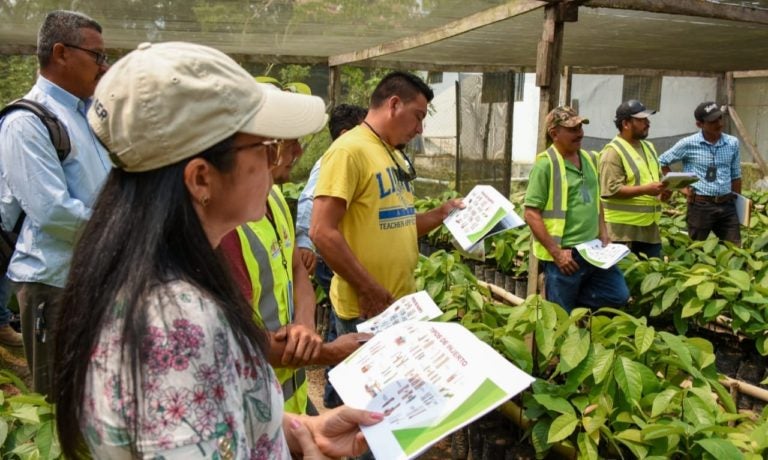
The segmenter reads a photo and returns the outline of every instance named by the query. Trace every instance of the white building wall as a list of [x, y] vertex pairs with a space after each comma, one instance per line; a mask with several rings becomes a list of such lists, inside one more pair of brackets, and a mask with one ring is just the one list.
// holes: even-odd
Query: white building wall
[[[651, 118], [650, 139], [663, 137], [678, 136], [696, 131], [693, 110], [701, 102], [715, 99], [717, 82], [715, 78], [673, 77], [664, 77], [662, 82], [661, 107], [652, 107], [660, 111]], [[609, 75], [573, 75], [571, 97], [577, 101], [580, 113], [590, 119], [590, 124], [585, 126], [585, 137], [609, 139], [615, 136], [616, 129], [613, 123], [616, 108], [621, 103], [623, 76]], [[535, 74], [526, 74], [524, 88], [523, 101], [515, 103], [512, 157], [513, 163], [532, 164], [537, 153], [539, 88], [535, 86]], [[458, 73], [444, 73], [442, 83], [431, 85], [436, 94], [432, 104], [433, 111], [425, 119], [424, 138], [441, 138], [439, 145], [447, 145], [446, 140], [452, 138], [455, 147], [456, 119], [455, 83], [460, 78]]]

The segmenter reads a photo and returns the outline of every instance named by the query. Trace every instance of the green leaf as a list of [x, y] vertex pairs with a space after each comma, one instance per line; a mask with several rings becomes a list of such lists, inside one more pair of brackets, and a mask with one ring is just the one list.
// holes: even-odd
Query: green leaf
[[528, 346], [524, 341], [512, 336], [508, 335], [502, 337], [501, 341], [505, 348], [507, 356], [519, 367], [524, 371], [528, 373], [532, 373], [533, 365], [533, 358]]
[[692, 358], [689, 351], [684, 344], [680, 337], [671, 334], [666, 332], [660, 332], [659, 335], [667, 345], [678, 357], [683, 369], [690, 373], [692, 368]]
[[642, 380], [641, 375], [634, 362], [622, 356], [614, 363], [614, 378], [622, 392], [625, 394], [630, 401], [639, 401], [642, 395]]
[[749, 291], [751, 283], [751, 276], [747, 272], [740, 270], [728, 270], [725, 275], [724, 281], [728, 282], [732, 284], [738, 288], [743, 291]]
[[[768, 336], [763, 335], [755, 340], [755, 344], [756, 348], [760, 355], [764, 356], [768, 355], [768, 347], [765, 346], [768, 342]], [[760, 383], [764, 384], [768, 382], [768, 378]]]
[[635, 336], [634, 340], [637, 351], [637, 355], [639, 356], [645, 353], [651, 346], [653, 342], [655, 335], [655, 331], [653, 327], [649, 327], [644, 325], [636, 326], [635, 332]]
[[537, 402], [549, 410], [562, 414], [566, 414], [575, 415], [575, 411], [572, 405], [565, 398], [553, 396], [548, 394], [534, 394], [533, 397]]
[[646, 276], [643, 280], [641, 284], [641, 293], [646, 294], [656, 289], [663, 278], [663, 275], [660, 273], [651, 273]]
[[547, 358], [550, 356], [554, 349], [554, 338], [553, 336], [554, 332], [552, 328], [547, 328], [543, 322], [537, 320], [535, 326], [535, 341], [541, 355]]
[[696, 291], [697, 297], [701, 300], [707, 300], [711, 298], [714, 292], [715, 287], [715, 283], [711, 282], [705, 282], [700, 284], [696, 287]]
[[595, 351], [595, 361], [593, 369], [593, 376], [596, 384], [601, 383], [606, 378], [613, 366], [614, 360], [614, 349], [601, 349]]
[[707, 439], [701, 439], [694, 442], [716, 459], [721, 459], [736, 460], [744, 458], [740, 450], [735, 447], [732, 443], [725, 439], [717, 438], [711, 438]]
[[687, 318], [695, 315], [699, 313], [703, 308], [706, 302], [697, 297], [691, 297], [684, 305], [681, 311], [681, 318]]
[[736, 303], [731, 305], [731, 310], [741, 321], [745, 323], [749, 321], [752, 314], [752, 310], [740, 304]]
[[675, 397], [679, 395], [680, 391], [674, 388], [667, 388], [655, 397], [652, 405], [652, 409], [651, 416], [656, 417], [665, 413], [670, 412], [670, 405], [672, 401]]
[[657, 423], [648, 425], [641, 430], [643, 442], [655, 439], [670, 437], [676, 435], [680, 435], [684, 434], [684, 429], [681, 425], [665, 424], [659, 424]]
[[727, 304], [727, 300], [723, 299], [716, 299], [707, 303], [704, 309], [704, 318], [708, 320], [714, 318], [721, 313], [721, 311], [725, 308]]
[[4, 446], [9, 430], [8, 424], [5, 419], [1, 418], [0, 419], [0, 446]]
[[579, 453], [579, 458], [589, 460], [597, 460], [600, 458], [598, 452], [598, 447], [594, 440], [585, 433], [579, 433], [577, 438], [577, 442]]
[[37, 409], [35, 406], [29, 405], [21, 405], [13, 409], [11, 416], [20, 420], [24, 423], [31, 424], [39, 424], [40, 422]]
[[563, 414], [553, 420], [548, 432], [547, 443], [555, 443], [563, 440], [569, 437], [575, 430], [579, 422], [575, 415], [571, 414]]
[[543, 454], [547, 452], [551, 447], [547, 440], [548, 433], [550, 428], [550, 421], [547, 419], [542, 419], [535, 424], [531, 432], [531, 441], [537, 453], [537, 458], [543, 458]]
[[709, 280], [709, 276], [694, 275], [696, 276], [691, 276], [683, 283], [681, 287], [685, 288], [693, 286], [697, 286], [706, 281]]
[[664, 293], [662, 297], [661, 306], [662, 311], [664, 311], [671, 307], [677, 300], [679, 296], [679, 291], [677, 287], [673, 285], [667, 288]]
[[50, 420], [41, 424], [40, 428], [35, 439], [35, 443], [39, 449], [41, 458], [46, 460], [51, 458], [51, 454], [58, 450], [53, 446], [54, 442], [54, 427], [53, 422]]
[[559, 366], [562, 372], [567, 372], [575, 368], [588, 354], [591, 342], [589, 332], [584, 329], [575, 328], [569, 332], [563, 343], [561, 349], [561, 360]]

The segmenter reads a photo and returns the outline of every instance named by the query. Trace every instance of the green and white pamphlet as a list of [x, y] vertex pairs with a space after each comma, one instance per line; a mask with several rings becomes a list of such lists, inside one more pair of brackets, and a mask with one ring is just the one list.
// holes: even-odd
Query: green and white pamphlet
[[329, 373], [329, 379], [347, 406], [385, 413], [384, 420], [376, 425], [361, 428], [376, 459], [401, 460], [414, 458], [439, 440], [482, 416], [530, 386], [535, 379], [515, 366], [461, 325], [456, 323], [411, 321], [395, 325], [378, 333]]
[[614, 265], [630, 253], [630, 249], [626, 245], [615, 243], [611, 243], [603, 247], [602, 241], [598, 239], [579, 244], [574, 247], [584, 259], [591, 264], [600, 268], [605, 269], [609, 268]]
[[453, 236], [458, 246], [464, 251], [470, 253], [477, 252], [476, 246], [487, 237], [525, 224], [524, 220], [515, 212], [513, 204], [494, 188], [488, 185], [476, 185], [463, 200], [465, 208], [461, 209], [456, 209], [445, 219], [443, 223]]

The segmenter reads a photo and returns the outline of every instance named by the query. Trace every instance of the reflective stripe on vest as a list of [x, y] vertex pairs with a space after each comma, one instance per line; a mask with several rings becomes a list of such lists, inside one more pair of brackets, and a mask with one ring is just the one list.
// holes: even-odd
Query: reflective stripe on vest
[[[283, 242], [283, 238], [275, 238], [274, 231], [286, 232], [288, 237], [284, 244], [293, 247], [295, 238], [292, 229], [293, 222], [281, 194], [274, 187], [270, 192], [269, 206], [275, 223], [275, 230], [266, 217], [258, 221], [241, 225], [237, 230], [240, 237], [243, 256], [249, 275], [254, 294], [253, 302], [255, 320], [270, 331], [276, 331], [284, 325], [291, 323], [288, 304], [293, 293], [276, 292], [275, 281], [277, 275], [281, 284], [286, 289], [292, 288], [292, 273], [286, 273], [282, 266], [273, 271], [271, 248], [278, 240]], [[275, 374], [281, 384], [285, 403], [284, 410], [288, 412], [302, 414], [306, 413], [308, 397], [308, 384], [304, 369], [274, 368]], [[290, 268], [292, 251], [284, 247], [285, 255]], [[264, 242], [254, 228], [264, 232]], [[282, 260], [282, 254], [278, 257]]]
[[[660, 170], [655, 149], [649, 142], [641, 141], [641, 152], [637, 151], [634, 147], [621, 137], [617, 136], [606, 146], [614, 149], [621, 159], [627, 178], [627, 185], [637, 186], [659, 181]], [[653, 225], [660, 220], [661, 206], [657, 197], [646, 195], [641, 195], [631, 198], [602, 198], [605, 222], [610, 223], [643, 226]]]
[[[548, 158], [550, 167], [550, 181], [547, 202], [541, 213], [543, 222], [549, 234], [560, 247], [565, 228], [568, 194], [568, 187], [564, 160], [554, 147], [550, 146], [547, 150], [539, 154], [537, 158]], [[534, 237], [533, 242], [533, 250], [536, 257], [541, 260], [552, 261], [553, 257], [539, 241]], [[597, 177], [596, 162], [596, 155], [592, 152], [580, 150], [580, 158], [584, 159], [593, 172], [594, 176]], [[595, 199], [595, 205], [598, 206], [599, 200]]]

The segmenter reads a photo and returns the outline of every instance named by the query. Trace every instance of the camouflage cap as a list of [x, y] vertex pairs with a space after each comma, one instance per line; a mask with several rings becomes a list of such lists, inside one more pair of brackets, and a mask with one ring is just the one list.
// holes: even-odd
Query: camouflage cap
[[583, 123], [584, 124], [589, 124], [589, 120], [586, 118], [581, 118], [576, 110], [568, 106], [561, 106], [554, 109], [548, 113], [545, 119], [545, 125], [547, 131], [557, 126], [561, 126], [571, 128]]

